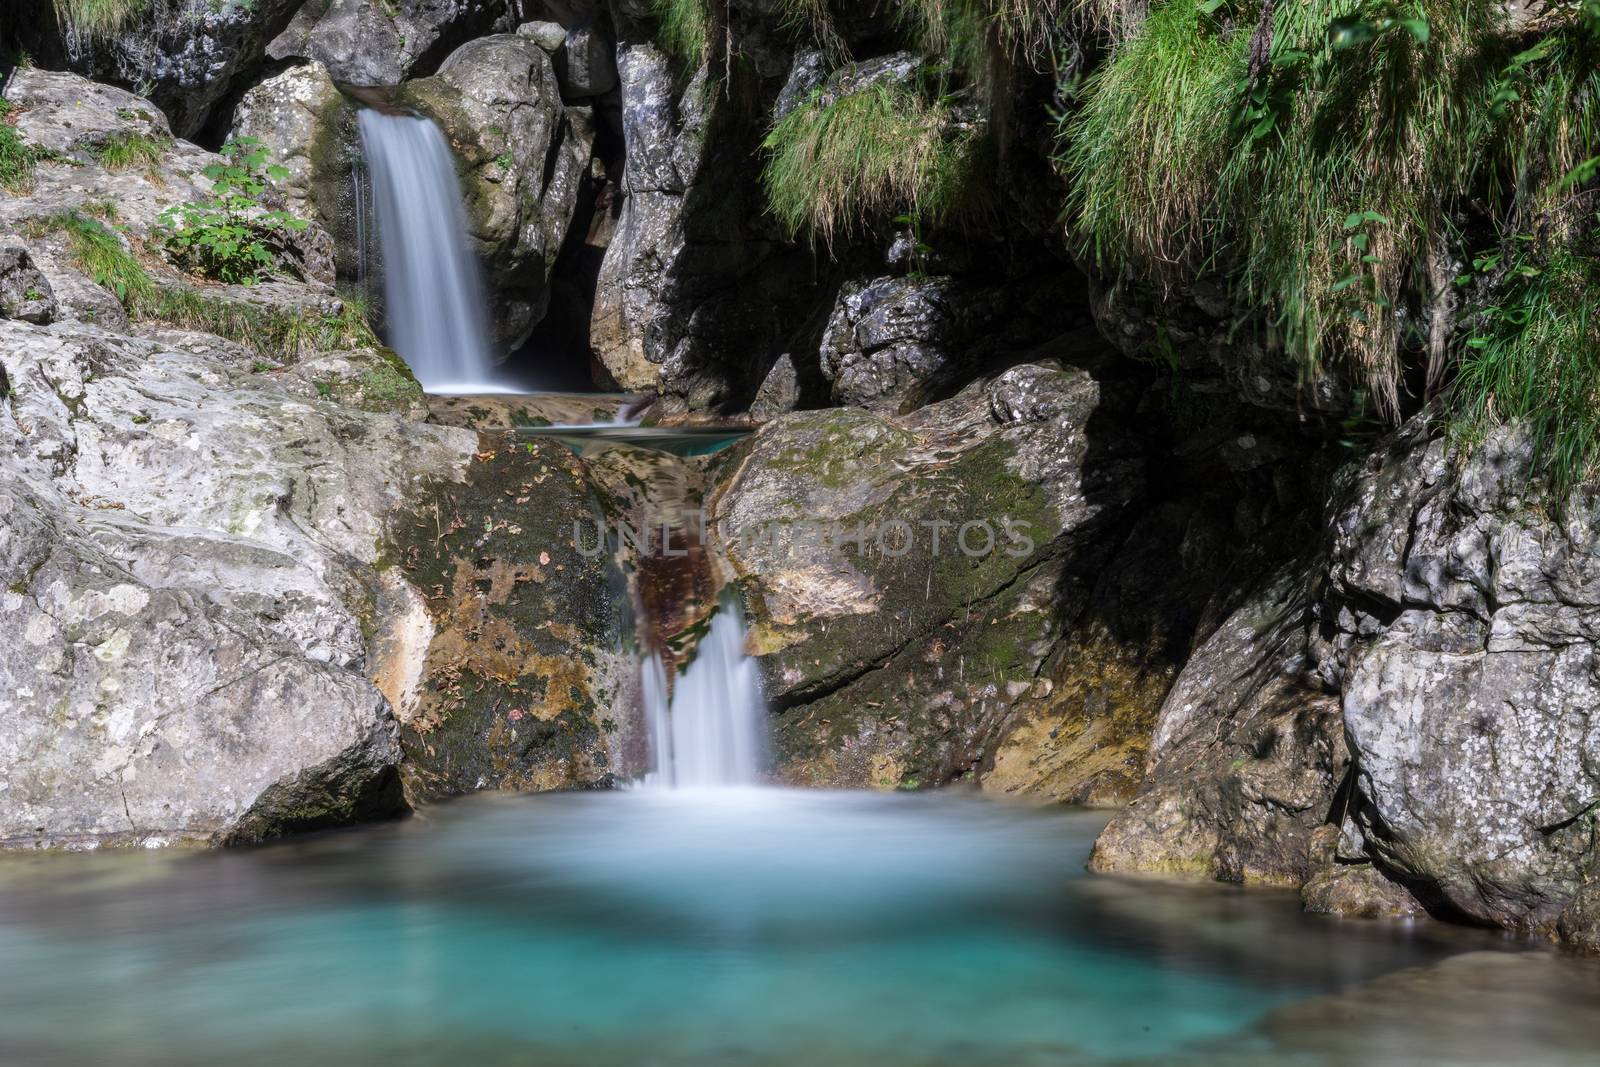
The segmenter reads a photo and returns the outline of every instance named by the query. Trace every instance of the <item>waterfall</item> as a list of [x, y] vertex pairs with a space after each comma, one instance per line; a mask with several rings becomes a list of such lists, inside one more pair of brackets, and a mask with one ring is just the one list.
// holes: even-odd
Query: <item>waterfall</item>
[[388, 342], [410, 367], [425, 390], [436, 393], [499, 392], [490, 356], [486, 297], [479, 264], [468, 242], [466, 213], [450, 147], [436, 125], [428, 119], [364, 109], [358, 114], [360, 138], [370, 173], [383, 269]]
[[727, 602], [717, 611], [688, 668], [678, 676], [669, 701], [666, 674], [659, 659], [652, 657], [644, 664], [643, 697], [652, 751], [652, 769], [646, 784], [670, 788], [724, 787], [756, 784], [761, 755], [765, 712], [754, 661], [745, 652], [745, 625], [738, 605]]

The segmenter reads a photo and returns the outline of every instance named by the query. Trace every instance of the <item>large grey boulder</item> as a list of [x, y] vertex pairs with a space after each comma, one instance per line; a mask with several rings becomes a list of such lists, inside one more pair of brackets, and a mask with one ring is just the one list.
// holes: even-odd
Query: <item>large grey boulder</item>
[[500, 348], [507, 351], [525, 340], [549, 303], [549, 277], [571, 222], [590, 156], [594, 131], [581, 114], [566, 112], [550, 57], [532, 41], [513, 33], [473, 40], [450, 55], [436, 76], [407, 83], [402, 98], [440, 123], [458, 155], [474, 241], [487, 268], [496, 313], [494, 319]]
[[428, 74], [451, 49], [474, 36], [488, 31], [513, 6], [503, 0], [311, 0], [302, 5], [286, 29], [271, 42], [267, 52], [273, 59], [309, 59], [323, 64], [337, 82], [358, 86], [391, 86], [417, 74]]
[[1585, 936], [1583, 888], [1600, 873], [1593, 846], [1600, 785], [1600, 513], [1593, 489], [1580, 490], [1563, 504], [1547, 500], [1527, 474], [1531, 445], [1526, 435], [1501, 430], [1467, 455], [1412, 431], [1361, 471], [1335, 520], [1328, 603], [1323, 611], [1333, 672], [1342, 668], [1343, 712], [1357, 771], [1353, 826], [1369, 857], [1438, 910], [1512, 928]]
[[296, 397], [278, 387], [249, 351], [207, 335], [170, 331], [142, 339], [75, 322], [42, 327], [0, 321], [0, 356], [12, 388], [0, 410], [0, 624], [18, 640], [0, 670], [0, 842], [11, 845], [159, 844], [248, 840], [390, 814], [401, 806], [396, 686], [392, 702], [376, 682], [383, 659], [370, 643], [416, 594], [383, 579], [376, 567], [386, 519], [430, 475], [449, 477], [471, 458], [472, 435]]
[[949, 277], [887, 277], [847, 283], [839, 296], [820, 343], [821, 370], [831, 383], [834, 401], [893, 412], [908, 411], [932, 399], [937, 390], [957, 382], [963, 373], [971, 373], [972, 331], [975, 322], [984, 319], [984, 294], [965, 288]]

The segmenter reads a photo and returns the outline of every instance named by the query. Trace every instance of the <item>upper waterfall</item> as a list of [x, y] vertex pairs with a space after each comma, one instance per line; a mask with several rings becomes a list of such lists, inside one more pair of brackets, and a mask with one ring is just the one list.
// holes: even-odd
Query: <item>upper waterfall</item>
[[756, 785], [762, 753], [765, 710], [754, 660], [745, 653], [745, 625], [737, 603], [726, 602], [717, 611], [688, 668], [678, 675], [669, 695], [665, 671], [659, 659], [653, 656], [644, 663], [643, 698], [652, 750], [652, 771], [646, 782], [675, 789]]
[[435, 393], [499, 392], [489, 345], [488, 309], [481, 267], [468, 241], [467, 217], [451, 150], [437, 125], [425, 118], [366, 109], [359, 113], [360, 138], [371, 176], [384, 279], [385, 311], [389, 343], [408, 364], [425, 390]]

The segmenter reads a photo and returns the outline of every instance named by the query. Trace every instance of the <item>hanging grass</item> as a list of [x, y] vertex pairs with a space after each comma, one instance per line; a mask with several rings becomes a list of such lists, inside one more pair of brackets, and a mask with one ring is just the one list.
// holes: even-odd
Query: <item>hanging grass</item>
[[1421, 398], [1404, 395], [1405, 368], [1426, 362], [1430, 381], [1441, 380], [1451, 316], [1437, 313], [1452, 296], [1452, 262], [1466, 241], [1502, 242], [1527, 229], [1582, 225], [1548, 190], [1595, 149], [1595, 43], [1575, 13], [1533, 47], [1508, 33], [1500, 8], [1481, 0], [1426, 0], [1403, 7], [1366, 0], [1319, 0], [1276, 4], [1264, 20], [1260, 3], [1211, 4], [1165, 0], [1083, 85], [1078, 109], [1064, 124], [1061, 163], [1071, 181], [1069, 222], [1087, 254], [1112, 271], [1127, 270], [1159, 282], [1181, 283], [1203, 274], [1228, 282], [1237, 306], [1249, 309], [1270, 344], [1307, 371], [1330, 365], [1348, 368], [1362, 380], [1380, 414], [1392, 420]]
[[955, 129], [949, 106], [928, 101], [906, 86], [879, 82], [829, 101], [819, 94], [794, 109], [775, 126], [764, 142], [770, 156], [762, 174], [768, 206], [792, 238], [803, 233], [827, 243], [868, 226], [906, 214], [919, 222], [939, 224], [975, 207], [980, 197], [976, 168], [980, 137], [975, 129]]
[[667, 53], [686, 66], [696, 66], [708, 58], [710, 47], [709, 33], [710, 19], [705, 0], [651, 0], [650, 10], [657, 22], [657, 39]]
[[1562, 249], [1547, 258], [1532, 256], [1519, 260], [1509, 272], [1498, 302], [1476, 313], [1450, 397], [1456, 432], [1470, 440], [1491, 425], [1511, 422], [1525, 424], [1533, 436], [1535, 466], [1561, 495], [1595, 472], [1600, 449], [1600, 314], [1593, 295], [1600, 290], [1600, 261]]
[[58, 20], [81, 39], [99, 39], [111, 36], [145, 13], [151, 5], [151, 0], [53, 0]]

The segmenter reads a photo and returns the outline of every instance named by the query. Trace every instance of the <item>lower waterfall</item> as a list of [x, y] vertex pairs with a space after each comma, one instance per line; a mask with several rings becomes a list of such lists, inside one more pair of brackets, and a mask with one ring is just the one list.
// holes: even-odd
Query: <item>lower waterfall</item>
[[467, 217], [452, 152], [437, 125], [425, 118], [366, 109], [359, 113], [360, 138], [370, 173], [382, 260], [388, 343], [408, 364], [425, 390], [431, 393], [476, 393], [500, 391], [490, 353], [487, 303], [481, 268], [468, 242]]
[[651, 657], [644, 663], [642, 693], [651, 746], [651, 769], [645, 784], [665, 788], [706, 788], [756, 785], [763, 751], [764, 706], [755, 661], [745, 652], [745, 625], [738, 605], [726, 602], [718, 610], [692, 661], [669, 689], [665, 670], [659, 658]]

